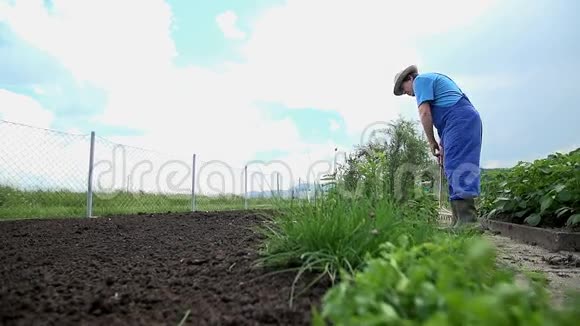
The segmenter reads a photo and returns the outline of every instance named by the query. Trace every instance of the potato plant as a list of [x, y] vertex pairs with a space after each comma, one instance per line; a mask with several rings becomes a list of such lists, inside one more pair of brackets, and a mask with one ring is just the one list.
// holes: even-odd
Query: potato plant
[[482, 184], [481, 210], [488, 218], [505, 219], [515, 223], [544, 227], [578, 227], [580, 223], [580, 148], [566, 154], [554, 153], [545, 158], [530, 162], [521, 162], [511, 169], [492, 171], [484, 173]]

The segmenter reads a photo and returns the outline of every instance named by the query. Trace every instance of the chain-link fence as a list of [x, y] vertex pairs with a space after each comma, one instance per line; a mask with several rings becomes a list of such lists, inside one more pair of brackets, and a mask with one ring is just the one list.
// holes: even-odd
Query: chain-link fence
[[251, 162], [239, 167], [220, 161], [199, 160], [194, 153], [172, 154], [114, 143], [93, 133], [86, 135], [77, 135], [0, 120], [0, 218], [77, 217], [164, 212], [184, 212], [196, 210], [213, 210], [263, 208], [271, 207], [274, 201], [283, 198], [297, 198], [314, 199], [314, 188], [299, 178], [297, 187], [291, 169], [283, 162], [273, 163]]
[[193, 163], [192, 156], [182, 155], [173, 155], [114, 143], [101, 137], [95, 137], [93, 144], [94, 152], [92, 171], [92, 214], [97, 216], [116, 213], [165, 212], [169, 211], [176, 212], [192, 210], [192, 177]]
[[12, 218], [54, 216], [82, 216], [86, 211], [87, 169], [89, 165], [89, 137], [85, 135], [76, 135], [21, 125], [0, 120], [0, 218]]
[[[272, 207], [279, 199], [290, 199], [316, 201], [316, 196], [329, 188], [323, 188], [324, 176], [336, 171], [337, 159], [335, 153], [334, 163], [322, 160], [310, 163], [308, 168], [298, 174], [285, 161], [255, 161], [232, 164], [218, 160], [202, 160], [194, 153], [169, 153], [119, 144], [95, 134], [77, 135], [0, 120], [0, 218], [73, 217], [100, 216], [114, 214], [152, 213], [264, 208]], [[439, 178], [425, 187], [421, 169], [418, 173], [409, 170], [409, 164], [403, 164], [400, 171], [412, 173], [417, 184], [446, 199], [447, 185], [444, 176], [432, 171], [433, 177], [438, 174]], [[444, 209], [447, 203], [444, 199], [440, 204]]]

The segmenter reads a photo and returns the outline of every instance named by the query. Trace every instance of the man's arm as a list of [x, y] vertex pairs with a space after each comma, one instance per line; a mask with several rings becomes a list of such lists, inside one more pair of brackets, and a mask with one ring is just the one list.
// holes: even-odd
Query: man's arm
[[434, 135], [430, 104], [427, 102], [423, 102], [419, 107], [419, 113], [421, 122], [426, 135], [430, 144], [437, 144]]

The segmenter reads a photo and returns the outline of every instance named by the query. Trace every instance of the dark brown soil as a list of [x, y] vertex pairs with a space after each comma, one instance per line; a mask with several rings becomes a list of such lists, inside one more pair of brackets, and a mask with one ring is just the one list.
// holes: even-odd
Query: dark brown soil
[[126, 216], [121, 217], [88, 219], [7, 221], [0, 224], [0, 325], [178, 325], [189, 309], [188, 325], [306, 325], [310, 323], [311, 305], [316, 305], [326, 289], [321, 283], [294, 300], [293, 307], [289, 306], [289, 295], [295, 272], [271, 275], [265, 270], [254, 266], [260, 237], [249, 229], [259, 224], [262, 218], [256, 212], [241, 212], [197, 213]]

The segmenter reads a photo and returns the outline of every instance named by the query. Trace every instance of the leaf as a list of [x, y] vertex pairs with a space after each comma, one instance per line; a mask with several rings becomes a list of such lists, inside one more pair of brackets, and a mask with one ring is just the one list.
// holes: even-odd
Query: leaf
[[563, 202], [567, 202], [571, 200], [573, 196], [569, 190], [564, 190], [560, 192], [559, 191], [558, 197], [557, 197], [559, 201]]
[[567, 221], [566, 225], [569, 226], [580, 224], [580, 214], [575, 214], [571, 216], [570, 216]]
[[523, 210], [521, 211], [520, 211], [514, 214], [516, 217], [520, 217], [520, 218], [524, 216], [527, 212], [527, 210]]
[[516, 202], [512, 201], [508, 201], [510, 202], [506, 202], [504, 206], [503, 205], [504, 210], [509, 211], [513, 210], [515, 208], [516, 204]]
[[311, 311], [312, 315], [312, 320], [311, 324], [314, 326], [326, 326], [326, 323], [324, 318], [321, 313], [320, 313], [316, 307], [312, 307]]
[[557, 217], [559, 217], [566, 213], [567, 212], [571, 211], [573, 210], [569, 207], [563, 207], [559, 208], [559, 209], [555, 211]]
[[510, 200], [510, 198], [506, 197], [499, 197], [495, 199], [494, 202], [495, 203], [501, 202], [505, 202]]
[[549, 196], [544, 196], [541, 202], [541, 213], [545, 212], [552, 204], [553, 202], [553, 198]]
[[524, 221], [525, 222], [530, 225], [532, 226], [536, 226], [540, 223], [541, 219], [541, 217], [539, 214], [535, 213], [527, 217]]
[[566, 188], [566, 186], [561, 184], [559, 184], [555, 186], [554, 189], [555, 190], [559, 193], [560, 192]]

